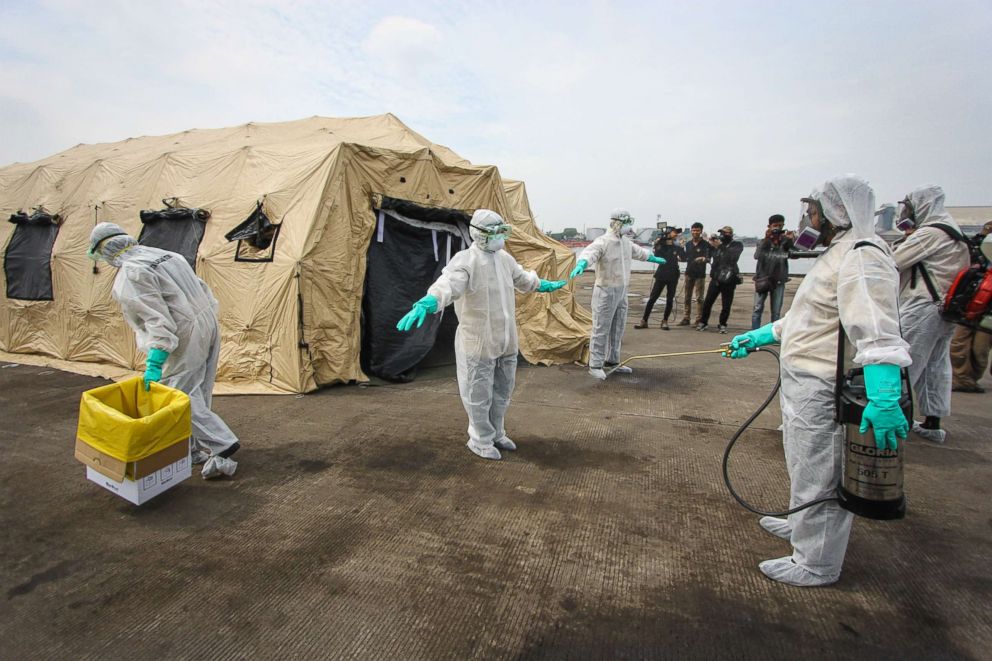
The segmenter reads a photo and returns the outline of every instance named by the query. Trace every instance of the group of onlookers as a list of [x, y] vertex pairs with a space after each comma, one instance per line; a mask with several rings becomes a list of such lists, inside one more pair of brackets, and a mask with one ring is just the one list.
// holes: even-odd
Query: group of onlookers
[[[721, 302], [718, 324], [719, 333], [726, 333], [736, 289], [742, 282], [738, 262], [744, 248], [743, 243], [735, 238], [733, 228], [725, 225], [707, 238], [703, 235], [704, 224], [696, 222], [690, 228], [691, 239], [682, 244], [677, 241], [683, 230], [669, 226], [654, 242], [654, 255], [666, 261], [655, 270], [654, 283], [640, 322], [634, 328], [647, 329], [650, 315], [658, 298], [665, 292], [666, 301], [660, 329], [670, 330], [668, 322], [673, 309], [680, 273], [678, 261], [685, 262], [684, 314], [678, 326], [693, 326], [700, 331], [707, 331], [712, 311], [717, 299]], [[757, 328], [760, 324], [766, 301], [770, 296], [771, 320], [775, 321], [781, 316], [788, 271], [789, 253], [793, 246], [793, 233], [784, 229], [784, 216], [777, 214], [770, 217], [767, 230], [755, 253], [756, 261], [754, 307], [752, 315], [752, 328]], [[707, 264], [711, 279], [706, 287]], [[696, 305], [696, 317], [692, 318], [693, 301]]]

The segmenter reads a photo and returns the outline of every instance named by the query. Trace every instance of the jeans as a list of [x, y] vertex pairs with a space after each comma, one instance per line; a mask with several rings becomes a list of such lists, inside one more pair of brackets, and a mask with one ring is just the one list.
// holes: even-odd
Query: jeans
[[727, 325], [735, 293], [736, 286], [736, 282], [723, 285], [719, 284], [715, 279], [711, 278], [704, 303], [700, 323], [707, 325], [712, 309], [717, 297], [721, 297], [721, 311], [719, 317], [719, 324], [725, 326]]
[[664, 281], [666, 280], [655, 279], [652, 289], [643, 314], [643, 319], [646, 323], [650, 315], [654, 305], [663, 290], [667, 289], [666, 294], [666, 302], [664, 312], [664, 320], [668, 321], [673, 304], [678, 282], [678, 280]]
[[696, 315], [695, 324], [700, 322], [703, 307], [705, 283], [705, 275], [700, 277], [686, 277], [684, 310], [684, 319], [689, 321], [692, 308], [692, 303], [695, 298], [696, 304]]
[[777, 321], [781, 316], [781, 312], [784, 300], [785, 288], [785, 282], [778, 284], [771, 292], [754, 294], [754, 305], [752, 315], [752, 330], [759, 328], [761, 325], [761, 318], [763, 314], [766, 297], [770, 294], [771, 300], [771, 322]]

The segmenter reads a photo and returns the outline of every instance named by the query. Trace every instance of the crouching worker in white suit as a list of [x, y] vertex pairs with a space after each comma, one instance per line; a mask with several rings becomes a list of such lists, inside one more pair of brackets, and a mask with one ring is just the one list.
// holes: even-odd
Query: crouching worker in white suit
[[518, 347], [515, 313], [514, 289], [524, 292], [552, 292], [564, 286], [566, 281], [549, 282], [541, 279], [532, 271], [525, 271], [502, 247], [511, 229], [495, 211], [482, 209], [475, 211], [469, 224], [473, 245], [454, 256], [428, 291], [397, 324], [397, 330], [408, 331], [416, 324], [419, 329], [428, 313], [437, 313], [453, 301], [459, 322], [455, 339], [457, 374], [460, 395], [469, 419], [467, 447], [476, 454], [487, 459], [501, 459], [500, 450], [515, 450], [517, 445], [505, 434], [504, 419], [514, 386]]
[[113, 297], [120, 305], [127, 322], [134, 330], [139, 348], [147, 354], [144, 378], [146, 391], [152, 381], [183, 391], [190, 399], [192, 423], [192, 455], [194, 463], [203, 463], [202, 476], [208, 478], [234, 474], [238, 464], [231, 457], [240, 447], [237, 437], [210, 407], [220, 348], [220, 336], [217, 315], [218, 305], [208, 286], [197, 277], [183, 255], [139, 244], [119, 226], [112, 223], [100, 223], [91, 231], [89, 255], [93, 260], [102, 259], [118, 269], [112, 291]]

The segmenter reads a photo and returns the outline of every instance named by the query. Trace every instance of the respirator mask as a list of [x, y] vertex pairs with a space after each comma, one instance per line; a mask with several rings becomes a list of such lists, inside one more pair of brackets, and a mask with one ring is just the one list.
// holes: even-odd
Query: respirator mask
[[915, 212], [908, 198], [899, 203], [899, 212], [898, 219], [895, 223], [895, 227], [900, 231], [904, 232], [916, 226], [915, 217]]
[[485, 251], [496, 252], [504, 247], [506, 239], [512, 231], [512, 227], [506, 223], [486, 226], [469, 225], [473, 228], [483, 234], [484, 239], [482, 247]]
[[816, 205], [822, 222], [824, 218], [822, 211], [817, 200], [810, 198], [802, 198], [802, 204], [801, 217], [798, 230], [794, 240], [794, 244], [797, 249], [806, 251], [811, 250], [819, 243], [821, 236], [821, 232], [813, 227], [809, 211], [812, 205]]

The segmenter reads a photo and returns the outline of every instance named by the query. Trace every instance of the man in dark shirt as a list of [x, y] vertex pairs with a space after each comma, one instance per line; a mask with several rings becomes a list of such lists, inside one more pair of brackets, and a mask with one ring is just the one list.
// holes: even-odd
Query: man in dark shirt
[[785, 283], [788, 279], [788, 255], [793, 246], [792, 238], [784, 229], [785, 217], [777, 213], [769, 218], [764, 240], [759, 243], [754, 255], [757, 261], [756, 272], [754, 279], [755, 284], [754, 305], [752, 315], [752, 330], [760, 327], [766, 299], [771, 295], [771, 322], [777, 321], [781, 316], [785, 290]]
[[678, 263], [680, 259], [685, 262], [686, 256], [683, 248], [676, 243], [676, 239], [682, 232], [682, 228], [668, 228], [654, 241], [654, 255], [664, 259], [665, 263], [659, 265], [654, 275], [654, 284], [640, 323], [635, 325], [635, 329], [643, 329], [648, 327], [648, 319], [655, 303], [663, 290], [667, 289], [666, 294], [666, 302], [661, 329], [669, 330], [668, 321], [672, 307], [680, 274]]
[[702, 317], [695, 330], [704, 331], [708, 328], [709, 317], [717, 297], [721, 298], [721, 310], [719, 318], [719, 333], [727, 333], [727, 325], [736, 287], [739, 283], [739, 272], [738, 261], [743, 251], [743, 244], [733, 239], [733, 230], [729, 225], [718, 230], [720, 244], [712, 255], [711, 279], [703, 307]]
[[696, 303], [696, 317], [694, 324], [700, 324], [703, 303], [706, 273], [706, 265], [710, 259], [712, 249], [708, 241], [702, 237], [703, 223], [695, 222], [691, 227], [691, 241], [685, 245], [686, 277], [684, 310], [684, 316], [679, 325], [684, 326], [689, 326], [693, 299]]

